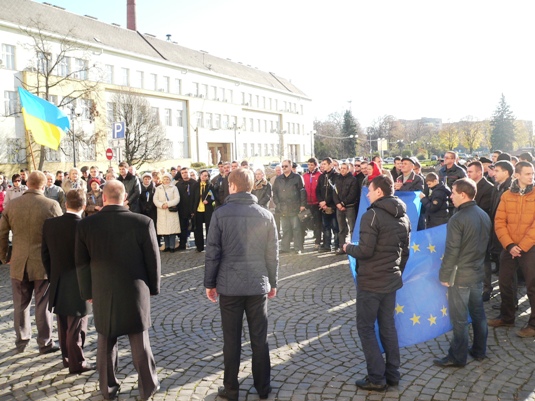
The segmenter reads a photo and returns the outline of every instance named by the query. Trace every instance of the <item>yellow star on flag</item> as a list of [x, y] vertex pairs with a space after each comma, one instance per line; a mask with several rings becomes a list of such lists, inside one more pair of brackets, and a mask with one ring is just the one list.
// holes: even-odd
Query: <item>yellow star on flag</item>
[[434, 317], [431, 313], [430, 318], [426, 319], [430, 322], [430, 325], [431, 327], [434, 323], [436, 326], [436, 321], [437, 317]]
[[413, 313], [413, 317], [409, 319], [413, 322], [413, 327], [416, 324], [420, 324], [420, 316], [418, 316], [414, 314]]
[[419, 246], [419, 244], [414, 243], [412, 247], [411, 247], [413, 250], [413, 252], [417, 252], [420, 251]]
[[428, 244], [430, 245], [426, 248], [431, 252], [429, 253], [435, 253], [436, 251], [435, 246], [431, 244]]
[[397, 303], [395, 309], [396, 313], [397, 314], [404, 313], [403, 308], [405, 307], [398, 304]]
[[444, 305], [442, 309], [441, 308], [442, 315], [443, 317], [447, 316], [447, 309]]

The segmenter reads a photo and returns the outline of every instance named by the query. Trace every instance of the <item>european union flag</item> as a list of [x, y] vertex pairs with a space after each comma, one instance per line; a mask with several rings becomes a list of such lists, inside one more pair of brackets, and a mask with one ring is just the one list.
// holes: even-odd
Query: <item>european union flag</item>
[[[400, 347], [407, 346], [423, 342], [441, 335], [452, 329], [448, 314], [447, 289], [441, 285], [438, 274], [445, 248], [446, 230], [447, 224], [420, 231], [416, 231], [420, 206], [419, 192], [395, 192], [397, 196], [405, 202], [413, 230], [411, 236], [410, 255], [403, 274], [403, 287], [397, 291], [396, 297], [395, 320]], [[367, 188], [363, 188], [359, 209], [359, 214], [352, 239], [353, 243], [358, 243], [361, 216], [369, 206], [369, 200], [364, 196], [368, 193]], [[356, 261], [354, 257], [349, 256], [351, 271], [356, 283], [357, 277], [355, 270]]]

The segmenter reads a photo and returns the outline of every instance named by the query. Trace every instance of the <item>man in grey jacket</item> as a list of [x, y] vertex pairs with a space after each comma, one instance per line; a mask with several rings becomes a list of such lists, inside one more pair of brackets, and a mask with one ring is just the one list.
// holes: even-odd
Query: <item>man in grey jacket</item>
[[231, 400], [238, 400], [239, 392], [238, 376], [240, 361], [243, 313], [247, 315], [252, 352], [252, 369], [255, 387], [261, 399], [266, 399], [271, 391], [270, 380], [270, 361], [267, 337], [267, 300], [276, 297], [278, 272], [278, 243], [274, 216], [267, 210], [258, 205], [256, 197], [250, 193], [253, 187], [254, 181], [252, 170], [238, 168], [229, 174], [229, 194], [225, 204], [218, 208], [212, 216], [206, 250], [204, 283], [208, 299], [215, 302], [219, 301], [223, 334], [224, 376], [224, 386], [218, 389], [218, 396]]

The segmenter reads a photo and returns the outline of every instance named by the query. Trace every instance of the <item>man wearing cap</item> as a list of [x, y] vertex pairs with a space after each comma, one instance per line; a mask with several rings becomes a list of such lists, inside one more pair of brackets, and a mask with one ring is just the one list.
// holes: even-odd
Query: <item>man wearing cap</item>
[[394, 187], [396, 191], [423, 191], [424, 187], [424, 182], [422, 177], [414, 172], [413, 170], [417, 163], [416, 159], [412, 157], [403, 157], [402, 160], [401, 170], [401, 174], [396, 180]]
[[489, 179], [489, 168], [492, 164], [492, 161], [489, 159], [485, 157], [482, 157], [478, 160], [482, 163], [483, 169], [483, 176], [487, 179]]
[[457, 153], [453, 151], [449, 151], [445, 153], [444, 160], [444, 165], [438, 172], [440, 181], [445, 184], [448, 188], [452, 188], [453, 183], [458, 179], [466, 177], [466, 173], [464, 169], [457, 164], [456, 163], [457, 157]]

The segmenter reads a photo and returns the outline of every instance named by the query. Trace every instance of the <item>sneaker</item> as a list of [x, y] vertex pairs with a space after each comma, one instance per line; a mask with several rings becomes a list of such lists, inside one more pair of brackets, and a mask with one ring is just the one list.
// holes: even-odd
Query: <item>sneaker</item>
[[524, 338], [535, 337], [535, 328], [528, 326], [527, 326], [523, 328], [516, 333], [518, 336]]

